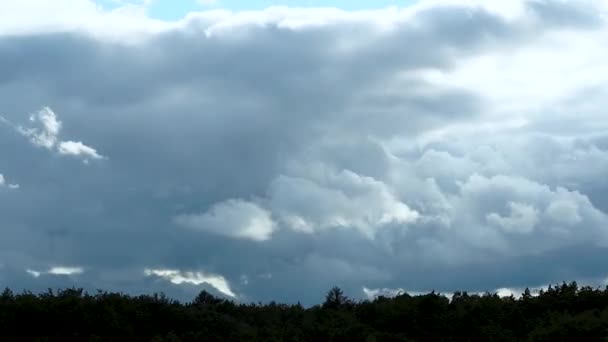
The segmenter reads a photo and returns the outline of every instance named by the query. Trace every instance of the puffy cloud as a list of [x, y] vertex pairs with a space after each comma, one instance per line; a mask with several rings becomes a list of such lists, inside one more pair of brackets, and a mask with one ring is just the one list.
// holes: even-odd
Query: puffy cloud
[[[17, 192], [0, 191], [0, 216], [4, 234], [0, 241], [1, 281], [7, 285], [36, 288], [45, 282], [60, 285], [80, 284], [139, 293], [159, 289], [187, 300], [206, 285], [245, 300], [321, 301], [324, 290], [338, 284], [351, 294], [390, 288], [482, 291], [580, 279], [597, 282], [606, 277], [608, 192], [608, 120], [605, 115], [608, 48], [605, 4], [601, 0], [572, 3], [560, 1], [423, 1], [411, 7], [356, 12], [278, 7], [249, 12], [203, 11], [172, 23], [149, 19], [140, 5], [108, 12], [86, 0], [53, 3], [53, 16], [48, 16], [48, 4], [35, 0], [0, 2], [0, 105], [4, 130], [0, 135], [1, 171], [25, 186]], [[58, 265], [80, 264], [87, 271], [75, 277], [60, 277], [40, 271], [37, 279], [22, 270], [47, 270], [49, 260]], [[64, 155], [103, 162], [85, 167]], [[21, 115], [42, 107], [26, 125]]]
[[61, 128], [61, 123], [53, 111], [46, 106], [35, 115], [30, 116], [30, 121], [35, 124], [38, 123], [43, 127], [37, 128], [30, 128], [28, 129], [19, 127], [19, 131], [24, 135], [30, 138], [30, 140], [34, 145], [46, 148], [51, 149], [57, 144], [57, 137]]
[[506, 217], [503, 217], [496, 213], [491, 213], [486, 216], [487, 221], [491, 224], [495, 224], [507, 232], [523, 233], [523, 234], [532, 232], [538, 221], [538, 211], [533, 207], [521, 203], [509, 202], [508, 205], [510, 209], [510, 215]]
[[256, 241], [264, 241], [270, 239], [275, 228], [275, 224], [272, 219], [269, 213], [254, 203], [238, 200], [230, 200], [213, 205], [209, 211], [203, 214], [180, 215], [175, 218], [175, 222], [180, 225], [190, 228], [197, 229], [231, 237], [249, 239]]
[[[85, 33], [89, 35], [124, 41], [126, 31], [130, 35], [141, 36], [160, 31], [171, 26], [161, 21], [151, 19], [146, 16], [146, 2], [138, 3], [126, 3], [111, 11], [106, 11], [93, 0], [65, 0], [55, 3], [51, 3], [41, 0], [28, 0], [17, 2], [1, 2], [0, 7], [0, 35], [28, 35], [41, 33], [73, 31]], [[119, 35], [122, 30], [123, 36]]]
[[[452, 224], [458, 226], [470, 225], [470, 229], [462, 229], [468, 242], [482, 248], [492, 247], [499, 251], [514, 254], [532, 254], [581, 242], [598, 244], [603, 246], [608, 242], [606, 232], [602, 227], [608, 220], [608, 216], [594, 207], [587, 197], [577, 192], [558, 187], [553, 190], [546, 185], [533, 182], [523, 178], [503, 176], [485, 177], [475, 174], [461, 185], [459, 197], [455, 197], [454, 208], [461, 211], [461, 221]], [[580, 225], [578, 229], [572, 230], [566, 227], [571, 226], [572, 218], [568, 216], [554, 217], [555, 206], [561, 206], [565, 203], [580, 209], [582, 213], [568, 213], [577, 215]], [[495, 211], [503, 211], [502, 215]]]
[[560, 224], [575, 225], [581, 223], [582, 219], [579, 213], [579, 207], [577, 203], [573, 201], [562, 200], [553, 202], [546, 208], [546, 212], [547, 216], [554, 220], [556, 223]]
[[103, 157], [93, 148], [85, 145], [81, 142], [68, 141], [64, 141], [59, 144], [58, 148], [58, 152], [61, 154], [88, 157], [94, 159], [102, 159]]
[[60, 141], [59, 136], [62, 126], [62, 122], [58, 120], [57, 116], [51, 108], [45, 107], [35, 114], [31, 115], [29, 121], [33, 124], [38, 124], [40, 127], [25, 128], [20, 126], [14, 126], [11, 122], [2, 117], [4, 123], [14, 127], [19, 133], [29, 138], [31, 143], [36, 146], [42, 147], [51, 150], [56, 149], [58, 153], [65, 155], [80, 156], [84, 157], [85, 164], [88, 160], [85, 158], [98, 159], [105, 159], [95, 149], [80, 142], [70, 141]]
[[365, 177], [348, 170], [335, 173], [330, 170], [313, 170], [312, 178], [281, 176], [270, 184], [269, 195], [272, 209], [278, 216], [282, 218], [286, 226], [299, 231], [312, 232], [329, 229], [342, 228], [352, 228], [370, 238], [374, 238], [377, 230], [390, 224], [403, 225], [416, 222], [420, 215], [395, 197], [387, 185], [370, 177]]

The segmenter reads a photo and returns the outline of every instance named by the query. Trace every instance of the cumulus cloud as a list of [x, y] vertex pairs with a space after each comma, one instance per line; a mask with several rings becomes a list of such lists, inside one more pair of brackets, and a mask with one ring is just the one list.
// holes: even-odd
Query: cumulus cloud
[[272, 182], [269, 193], [272, 208], [283, 220], [286, 225], [295, 230], [310, 232], [321, 230], [339, 228], [352, 228], [370, 238], [374, 238], [376, 231], [385, 226], [393, 224], [405, 226], [409, 223], [414, 223], [420, 215], [395, 197], [387, 185], [371, 177], [362, 176], [348, 170], [335, 173], [330, 170], [312, 170], [312, 178], [305, 178], [290, 176], [281, 176]]
[[51, 149], [56, 145], [58, 136], [62, 125], [60, 121], [59, 122], [56, 115], [49, 107], [45, 107], [35, 115], [30, 116], [30, 121], [34, 124], [40, 124], [41, 127], [35, 128], [25, 128], [19, 127], [19, 130], [24, 136], [29, 137], [32, 144], [49, 149]]
[[508, 232], [514, 232], [523, 234], [532, 232], [538, 221], [538, 211], [533, 207], [521, 203], [509, 202], [508, 205], [510, 212], [509, 216], [503, 217], [496, 213], [491, 213], [486, 216], [488, 223], [496, 225]]
[[[559, 187], [552, 189], [547, 185], [537, 183], [521, 177], [499, 175], [488, 177], [473, 173], [469, 178], [459, 184], [459, 189], [448, 197], [448, 210], [436, 213], [449, 218], [439, 223], [442, 230], [434, 239], [433, 252], [451, 259], [465, 257], [466, 253], [459, 253], [455, 249], [462, 242], [468, 251], [479, 249], [472, 257], [477, 258], [488, 252], [510, 256], [540, 253], [579, 243], [592, 243], [603, 247], [608, 242], [604, 226], [608, 221], [608, 216], [596, 208], [584, 194]], [[570, 206], [570, 211], [556, 218], [555, 206]], [[579, 223], [578, 229], [574, 230], [570, 229], [574, 221]]]
[[[36, 146], [52, 150], [56, 149], [59, 154], [75, 156], [84, 158], [85, 163], [88, 162], [88, 158], [95, 159], [105, 159], [95, 149], [80, 142], [72, 141], [62, 141], [58, 139], [62, 128], [62, 122], [58, 120], [57, 116], [53, 110], [48, 107], [44, 107], [35, 114], [31, 115], [29, 121], [34, 125], [38, 125], [39, 127], [26, 128], [19, 126], [15, 126], [18, 132], [24, 136], [29, 138], [31, 143]], [[9, 120], [4, 119], [5, 123], [12, 125]]]
[[97, 151], [93, 148], [85, 145], [81, 142], [67, 141], [62, 141], [58, 146], [58, 153], [68, 155], [81, 156], [86, 157], [94, 159], [102, 159], [104, 156], [99, 155]]
[[135, 36], [140, 37], [163, 30], [172, 26], [162, 21], [150, 19], [146, 15], [146, 10], [149, 1], [135, 2], [125, 2], [113, 10], [105, 10], [94, 1], [90, 0], [66, 0], [52, 4], [42, 0], [28, 0], [16, 2], [1, 2], [0, 7], [0, 35], [27, 35], [41, 33], [73, 31], [82, 32], [92, 36], [124, 41], [125, 36], [121, 36], [120, 32], [129, 32], [129, 38]]
[[[327, 288], [337, 283], [353, 294], [391, 288], [484, 291], [579, 279], [600, 282], [608, 273], [603, 261], [608, 255], [608, 120], [605, 114], [608, 48], [605, 2], [424, 0], [411, 7], [352, 12], [335, 9], [274, 7], [257, 12], [203, 11], [171, 23], [150, 19], [140, 7], [107, 11], [84, 0], [54, 3], [52, 17], [45, 1], [0, 2], [0, 121], [10, 129], [0, 134], [1, 172], [28, 186], [9, 195], [0, 191], [0, 215], [4, 235], [0, 242], [0, 261], [20, 272], [2, 272], [0, 278], [6, 284], [36, 284], [18, 276], [26, 269], [43, 269], [46, 261], [87, 266], [78, 281], [137, 292], [166, 286], [177, 295], [188, 296], [204, 283], [242, 299], [316, 302]], [[86, 160], [107, 160], [83, 173], [59, 154]], [[28, 124], [16, 125], [33, 108], [42, 108]], [[144, 275], [140, 272], [150, 265], [165, 265]], [[210, 274], [221, 274], [226, 284], [216, 281]], [[179, 271], [203, 269], [211, 273]]]
[[270, 239], [273, 232], [276, 226], [268, 212], [254, 203], [241, 200], [230, 200], [213, 205], [209, 211], [203, 214], [180, 215], [174, 219], [177, 224], [188, 228], [197, 229], [231, 237], [249, 239], [256, 241], [264, 241]]

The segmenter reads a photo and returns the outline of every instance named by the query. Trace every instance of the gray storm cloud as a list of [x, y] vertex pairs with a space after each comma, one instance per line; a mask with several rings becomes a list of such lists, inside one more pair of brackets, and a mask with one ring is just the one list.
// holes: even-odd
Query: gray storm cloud
[[[392, 289], [453, 291], [463, 289], [474, 291], [524, 287], [577, 279], [599, 284], [608, 276], [608, 269], [601, 261], [608, 255], [608, 120], [605, 114], [608, 48], [604, 2], [516, 1], [501, 5], [485, 2], [425, 1], [407, 8], [359, 12], [278, 7], [243, 14], [220, 11], [196, 13], [181, 21], [168, 23], [118, 12], [107, 13], [80, 0], [70, 16], [46, 18], [31, 8], [0, 3], [0, 13], [22, 14], [23, 22], [0, 20], [0, 224], [0, 283], [19, 288], [45, 289], [50, 286], [76, 285], [133, 292], [161, 291], [188, 300], [204, 287], [240, 300], [318, 301], [328, 287], [338, 284], [354, 297]], [[77, 272], [50, 272], [39, 270], [81, 270]]]

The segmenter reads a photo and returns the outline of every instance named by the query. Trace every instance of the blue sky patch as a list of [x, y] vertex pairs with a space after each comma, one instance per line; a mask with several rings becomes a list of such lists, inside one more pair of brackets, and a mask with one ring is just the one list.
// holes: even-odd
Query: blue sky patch
[[[414, 0], [379, 0], [375, 1], [361, 0], [309, 0], [305, 1], [285, 0], [278, 2], [274, 0], [169, 0], [152, 0], [149, 9], [149, 15], [154, 18], [165, 20], [177, 20], [184, 17], [189, 12], [217, 8], [227, 9], [235, 11], [250, 10], [260, 10], [271, 6], [310, 7], [335, 7], [347, 10], [355, 10], [374, 9], [392, 6], [406, 6], [412, 3]], [[129, 2], [128, 1], [106, 0], [96, 0], [102, 7], [108, 9], [116, 8]], [[129, 3], [142, 3], [142, 1], [132, 1]]]

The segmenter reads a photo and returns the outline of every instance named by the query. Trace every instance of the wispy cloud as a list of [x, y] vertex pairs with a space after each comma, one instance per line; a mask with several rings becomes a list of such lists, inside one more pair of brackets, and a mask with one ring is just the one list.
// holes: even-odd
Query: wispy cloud
[[224, 294], [231, 297], [236, 297], [236, 294], [231, 290], [229, 285], [225, 278], [218, 275], [206, 274], [202, 272], [188, 272], [190, 271], [183, 272], [178, 270], [162, 269], [147, 269], [143, 272], [148, 276], [156, 276], [167, 280], [177, 285], [186, 283], [196, 285], [207, 284]]
[[84, 273], [84, 269], [81, 267], [74, 267], [57, 266], [49, 268], [47, 271], [38, 271], [30, 269], [27, 269], [26, 272], [35, 278], [39, 278], [42, 275], [66, 276], [75, 275], [79, 275]]
[[8, 189], [15, 190], [20, 188], [20, 186], [19, 184], [15, 184], [7, 183], [5, 176], [2, 174], [0, 174], [0, 188], [7, 187]]

